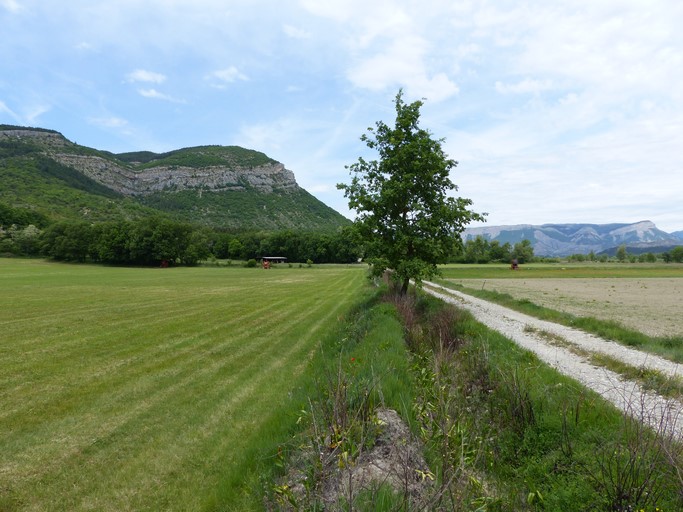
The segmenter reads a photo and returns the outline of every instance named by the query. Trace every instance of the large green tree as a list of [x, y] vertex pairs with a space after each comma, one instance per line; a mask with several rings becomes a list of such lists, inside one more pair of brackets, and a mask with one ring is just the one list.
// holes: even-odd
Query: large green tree
[[434, 139], [431, 133], [419, 126], [421, 101], [405, 104], [403, 94], [400, 90], [395, 99], [396, 120], [393, 128], [380, 121], [360, 138], [369, 148], [379, 153], [379, 160], [368, 161], [361, 157], [357, 162], [348, 167], [352, 176], [351, 183], [338, 185], [348, 199], [350, 208], [358, 212], [355, 224], [366, 245], [368, 258], [374, 275], [378, 275], [391, 268], [395, 280], [400, 281], [402, 294], [406, 292], [411, 278], [418, 282], [437, 273], [437, 264], [445, 261], [460, 241], [460, 234], [468, 223], [474, 220], [483, 220], [483, 216], [470, 210], [471, 200], [448, 195], [458, 189], [449, 176], [458, 163], [447, 157], [442, 148], [443, 139]]

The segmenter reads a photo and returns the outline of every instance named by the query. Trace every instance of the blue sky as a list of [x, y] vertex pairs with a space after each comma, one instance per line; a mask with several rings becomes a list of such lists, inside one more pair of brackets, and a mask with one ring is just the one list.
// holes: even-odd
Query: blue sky
[[446, 153], [460, 163], [451, 176], [462, 196], [474, 200], [474, 210], [489, 213], [487, 225], [581, 222], [604, 223], [650, 220], [666, 231], [683, 230], [683, 4], [678, 0], [394, 0], [300, 1], [163, 0], [0, 0], [0, 123], [52, 128], [79, 144], [117, 152], [148, 150], [159, 152], [203, 144], [239, 145], [264, 152], [294, 172], [300, 185], [343, 214], [353, 216], [335, 184], [350, 180], [345, 166], [369, 154], [359, 137], [378, 120], [394, 121], [393, 98], [402, 87], [407, 101], [425, 98], [421, 125], [445, 140]]

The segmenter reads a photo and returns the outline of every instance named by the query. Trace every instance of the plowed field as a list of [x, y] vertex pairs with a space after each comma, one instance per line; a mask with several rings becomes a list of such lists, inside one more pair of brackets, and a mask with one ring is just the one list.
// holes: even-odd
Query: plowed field
[[626, 326], [652, 336], [675, 336], [683, 334], [683, 278], [551, 278], [521, 279], [449, 279], [449, 281], [462, 285], [467, 288], [484, 289], [509, 294], [517, 299], [527, 299], [539, 305], [579, 316], [589, 316], [605, 320], [614, 320]]

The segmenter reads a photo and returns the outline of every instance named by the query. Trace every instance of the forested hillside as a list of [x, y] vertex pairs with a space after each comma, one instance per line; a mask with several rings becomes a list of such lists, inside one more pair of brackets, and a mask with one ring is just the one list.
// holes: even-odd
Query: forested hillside
[[0, 202], [8, 207], [31, 211], [49, 220], [68, 220], [92, 222], [141, 219], [155, 214], [178, 221], [221, 229], [244, 230], [273, 230], [290, 229], [312, 231], [330, 231], [348, 224], [348, 220], [298, 186], [292, 172], [263, 153], [234, 146], [204, 146], [182, 149], [161, 154], [149, 152], [126, 153], [119, 155], [77, 145], [53, 130], [0, 125]]

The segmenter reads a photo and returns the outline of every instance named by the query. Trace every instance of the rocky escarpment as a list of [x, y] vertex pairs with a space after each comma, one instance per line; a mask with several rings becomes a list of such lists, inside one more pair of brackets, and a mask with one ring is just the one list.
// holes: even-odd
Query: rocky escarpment
[[56, 147], [73, 146], [74, 144], [69, 141], [64, 136], [57, 132], [45, 130], [21, 129], [5, 129], [0, 131], [0, 141], [5, 140], [26, 140], [39, 143], [43, 146], [52, 147]]
[[92, 179], [122, 194], [136, 196], [147, 195], [163, 191], [175, 191], [191, 189], [201, 189], [217, 191], [254, 189], [260, 192], [269, 193], [276, 191], [294, 191], [298, 189], [294, 174], [278, 162], [254, 167], [230, 166], [213, 166], [197, 168], [178, 166], [162, 166], [139, 170], [128, 168], [110, 160], [101, 157], [56, 153], [51, 156], [61, 163], [77, 170]]
[[128, 196], [143, 196], [165, 191], [176, 191], [192, 189], [200, 189], [212, 191], [235, 190], [254, 190], [265, 193], [270, 193], [275, 191], [290, 192], [299, 190], [294, 174], [280, 163], [271, 160], [260, 165], [240, 165], [230, 161], [230, 156], [226, 154], [225, 165], [197, 166], [193, 167], [178, 165], [162, 165], [141, 169], [136, 165], [119, 160], [112, 155], [78, 146], [56, 131], [26, 128], [16, 129], [0, 129], [0, 141], [16, 141], [38, 147], [43, 154], [66, 166], [74, 169], [93, 180], [121, 194]]

